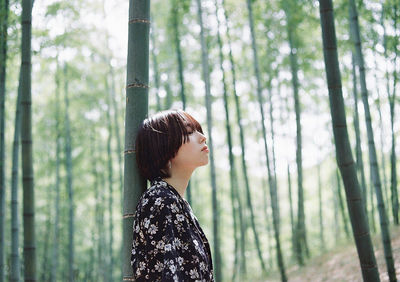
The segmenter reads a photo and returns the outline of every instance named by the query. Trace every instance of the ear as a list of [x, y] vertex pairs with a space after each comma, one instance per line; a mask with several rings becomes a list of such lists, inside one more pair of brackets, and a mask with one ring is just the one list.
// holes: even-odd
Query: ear
[[162, 172], [168, 175], [170, 175], [170, 169], [172, 165], [171, 160], [169, 160], [164, 168], [161, 169]]

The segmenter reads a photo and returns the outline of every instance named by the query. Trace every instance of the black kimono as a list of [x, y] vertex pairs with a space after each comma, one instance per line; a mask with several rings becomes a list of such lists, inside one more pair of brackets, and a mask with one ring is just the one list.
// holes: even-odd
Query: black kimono
[[214, 281], [211, 253], [209, 243], [194, 214], [188, 202], [170, 185], [160, 178], [158, 178], [151, 183], [151, 187], [145, 191], [137, 204], [133, 228], [133, 238], [131, 258], [131, 263], [136, 281]]

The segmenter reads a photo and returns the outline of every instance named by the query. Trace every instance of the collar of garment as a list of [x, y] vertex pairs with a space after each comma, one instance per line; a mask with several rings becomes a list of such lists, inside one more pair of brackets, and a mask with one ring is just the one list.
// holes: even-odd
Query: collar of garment
[[161, 183], [162, 185], [169, 189], [180, 199], [184, 200], [183, 198], [176, 189], [167, 182], [160, 177], [157, 177], [151, 181], [151, 186], [156, 185]]

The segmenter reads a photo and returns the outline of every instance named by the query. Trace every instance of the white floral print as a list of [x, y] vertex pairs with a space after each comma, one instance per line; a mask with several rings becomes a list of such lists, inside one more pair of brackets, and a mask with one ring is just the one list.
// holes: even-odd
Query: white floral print
[[213, 268], [209, 243], [195, 216], [188, 202], [180, 196], [176, 190], [161, 178], [157, 178], [152, 183], [151, 187], [145, 191], [138, 203], [136, 209], [133, 227], [133, 238], [131, 256], [131, 264], [136, 281], [196, 281], [213, 282]]

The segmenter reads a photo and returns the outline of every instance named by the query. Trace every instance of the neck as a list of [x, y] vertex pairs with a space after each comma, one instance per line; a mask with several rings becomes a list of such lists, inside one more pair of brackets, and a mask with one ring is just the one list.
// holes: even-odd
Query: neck
[[173, 171], [175, 172], [171, 172], [171, 177], [162, 179], [165, 181], [174, 188], [179, 193], [181, 197], [183, 197], [188, 185], [191, 175], [193, 171]]

